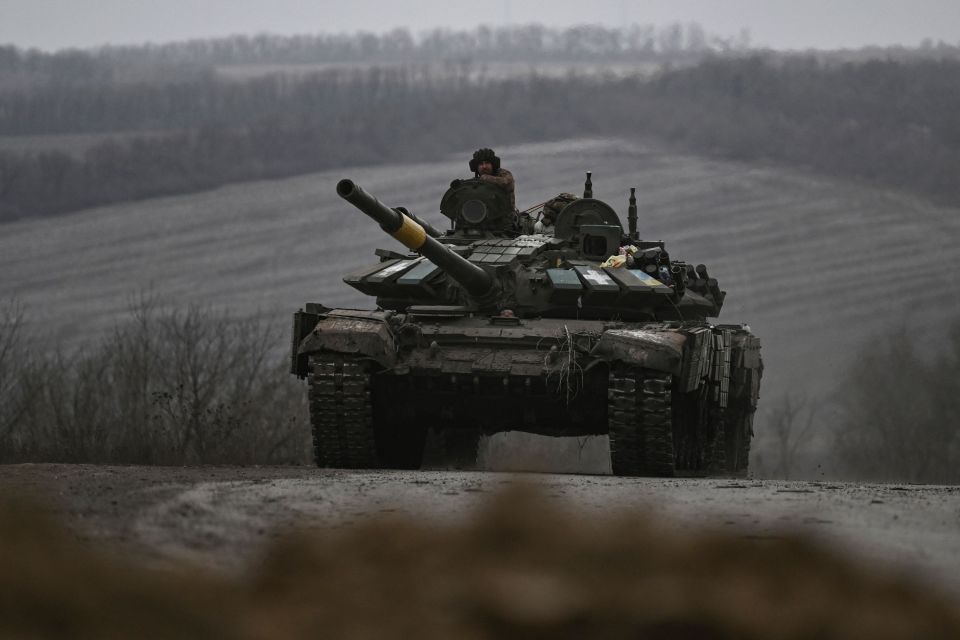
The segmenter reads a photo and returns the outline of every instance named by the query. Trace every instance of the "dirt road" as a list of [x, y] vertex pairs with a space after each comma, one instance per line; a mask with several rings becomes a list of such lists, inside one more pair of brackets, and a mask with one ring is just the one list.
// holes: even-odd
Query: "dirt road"
[[644, 511], [657, 523], [670, 523], [682, 530], [713, 528], [752, 538], [775, 538], [792, 531], [836, 544], [874, 565], [918, 574], [960, 593], [960, 487], [711, 479], [618, 478], [593, 475], [438, 470], [411, 472], [321, 470], [307, 467], [267, 468], [181, 468], [72, 465], [0, 465], [0, 494], [43, 495], [80, 540], [107, 543], [120, 552], [158, 562], [187, 559], [231, 572], [241, 570], [256, 558], [265, 541], [287, 529], [301, 527], [340, 528], [388, 514], [405, 516], [417, 521], [443, 523], [469, 517], [477, 507], [507, 487], [521, 483], [533, 485], [549, 500], [571, 509], [586, 521], [626, 511]]

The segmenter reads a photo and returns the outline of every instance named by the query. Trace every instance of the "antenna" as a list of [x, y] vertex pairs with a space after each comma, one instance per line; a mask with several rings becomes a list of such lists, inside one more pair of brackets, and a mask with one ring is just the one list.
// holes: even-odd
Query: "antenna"
[[591, 175], [592, 177], [592, 172], [587, 170], [586, 175], [586, 179], [585, 183], [584, 188], [583, 198], [593, 198]]
[[637, 203], [635, 195], [636, 187], [630, 187], [630, 193], [628, 211], [627, 217], [628, 221], [629, 236], [631, 240], [638, 240], [637, 223]]

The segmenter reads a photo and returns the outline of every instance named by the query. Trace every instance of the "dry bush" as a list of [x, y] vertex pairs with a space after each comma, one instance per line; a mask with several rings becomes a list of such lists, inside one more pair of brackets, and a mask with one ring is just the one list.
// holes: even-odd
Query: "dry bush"
[[13, 429], [18, 423], [25, 408], [25, 402], [29, 396], [23, 386], [25, 379], [22, 374], [27, 365], [23, 341], [23, 307], [15, 300], [8, 300], [0, 310], [0, 460], [4, 451], [10, 448]]
[[285, 361], [276, 352], [283, 339], [278, 330], [258, 319], [237, 319], [199, 307], [164, 312], [146, 298], [134, 308], [128, 321], [117, 326], [97, 347], [68, 355], [60, 351], [34, 357], [16, 370], [23, 410], [13, 418], [1, 460], [170, 464], [215, 463], [298, 463], [306, 461], [308, 431], [305, 427], [304, 394], [287, 373]]
[[180, 566], [162, 572], [122, 563], [77, 545], [35, 510], [0, 505], [0, 637], [59, 638], [179, 637], [230, 638], [668, 638], [796, 640], [812, 638], [878, 640], [960, 638], [960, 609], [939, 590], [861, 566], [845, 555], [793, 536], [759, 539], [718, 533], [679, 531], [656, 525], [638, 513], [621, 513], [606, 519], [587, 519], [550, 507], [550, 497], [517, 489], [499, 496], [467, 523], [441, 526], [412, 517], [381, 519], [335, 531], [301, 532], [273, 545], [248, 575], [235, 579], [210, 577]]
[[855, 477], [883, 480], [894, 480], [930, 483], [960, 483], [960, 423], [956, 418], [960, 410], [960, 322], [956, 322], [934, 358], [925, 358], [918, 351], [916, 340], [904, 329], [894, 334], [874, 338], [865, 344], [837, 394], [840, 416], [836, 431], [836, 453], [839, 466]]
[[28, 348], [30, 337], [25, 332], [25, 315], [23, 306], [15, 299], [7, 299], [0, 307], [0, 463], [15, 457], [15, 452], [22, 450], [25, 440], [31, 436], [25, 429], [29, 416], [43, 400], [45, 381], [43, 374], [46, 365]]
[[800, 393], [785, 393], [775, 405], [766, 412], [765, 417], [754, 444], [753, 471], [762, 478], [792, 479], [797, 475], [811, 475], [811, 470], [803, 464], [814, 445], [819, 424], [815, 421], [817, 417], [817, 405], [809, 400], [807, 396]]

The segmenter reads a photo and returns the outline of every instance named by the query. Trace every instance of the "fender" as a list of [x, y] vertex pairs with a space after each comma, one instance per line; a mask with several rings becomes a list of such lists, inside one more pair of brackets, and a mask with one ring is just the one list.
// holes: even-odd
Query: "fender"
[[661, 331], [645, 329], [615, 329], [605, 331], [594, 349], [594, 354], [610, 359], [645, 368], [661, 371], [675, 375], [681, 374], [684, 346], [687, 337], [677, 331]]
[[396, 361], [396, 347], [393, 334], [383, 312], [372, 312], [337, 310], [321, 315], [314, 329], [300, 342], [297, 352], [299, 357], [323, 351], [370, 358], [385, 368], [392, 368]]

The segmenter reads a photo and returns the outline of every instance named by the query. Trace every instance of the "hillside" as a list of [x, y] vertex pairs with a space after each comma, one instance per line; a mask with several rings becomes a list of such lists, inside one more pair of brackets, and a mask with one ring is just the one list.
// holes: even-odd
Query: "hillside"
[[[518, 180], [518, 206], [530, 206], [562, 191], [581, 191], [585, 168], [594, 171], [594, 193], [625, 213], [628, 187], [638, 187], [641, 235], [665, 241], [673, 257], [706, 264], [728, 294], [721, 322], [747, 322], [763, 340], [766, 366], [761, 404], [767, 409], [790, 388], [825, 399], [864, 339], [905, 323], [933, 349], [947, 322], [960, 312], [960, 286], [954, 265], [960, 262], [960, 210], [935, 206], [917, 197], [780, 168], [667, 153], [655, 146], [589, 139], [497, 149]], [[89, 210], [71, 216], [6, 224], [0, 242], [0, 299], [15, 295], [25, 303], [31, 327], [51, 343], [89, 344], [120, 319], [135, 295], [148, 290], [172, 306], [209, 303], [244, 315], [261, 314], [285, 327], [291, 312], [307, 301], [367, 308], [372, 302], [340, 282], [343, 274], [371, 262], [373, 248], [400, 246], [335, 195], [334, 183], [346, 175], [390, 205], [403, 205], [439, 226], [438, 202], [450, 178], [466, 174], [466, 150], [440, 162], [369, 168], [350, 168], [281, 180], [234, 185], [209, 192]]]

